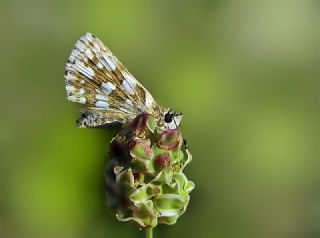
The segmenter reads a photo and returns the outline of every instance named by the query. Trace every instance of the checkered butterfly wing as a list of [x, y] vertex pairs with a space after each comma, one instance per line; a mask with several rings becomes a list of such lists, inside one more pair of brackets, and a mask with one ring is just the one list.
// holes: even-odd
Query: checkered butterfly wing
[[78, 127], [97, 127], [116, 122], [125, 123], [144, 112], [157, 116], [159, 112], [159, 107], [151, 95], [129, 72], [102, 42], [102, 41], [90, 33], [85, 33], [77, 42], [70, 56], [66, 66], [65, 77], [66, 91], [68, 100], [87, 105], [84, 109], [81, 118], [77, 121]]

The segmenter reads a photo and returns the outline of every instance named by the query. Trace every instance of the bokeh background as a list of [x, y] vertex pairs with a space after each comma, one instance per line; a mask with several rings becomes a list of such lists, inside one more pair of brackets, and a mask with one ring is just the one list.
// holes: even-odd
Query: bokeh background
[[320, 124], [320, 0], [261, 0], [257, 1], [237, 0], [162, 0], [118, 1], [0, 0], [0, 70], [1, 74], [0, 161], [0, 238], [67, 238], [144, 237], [144, 233], [132, 225], [117, 222], [113, 213], [107, 209], [104, 191], [104, 177], [109, 141], [116, 133], [116, 129], [79, 129], [74, 126], [81, 107], [66, 100], [63, 75], [66, 61], [76, 40], [85, 32], [89, 31], [100, 37], [128, 68], [149, 90], [161, 105], [172, 107], [185, 113], [181, 128], [195, 160], [185, 169], [188, 177], [196, 183], [188, 210], [174, 226], [159, 226], [155, 231], [155, 237], [284, 238], [320, 238]]

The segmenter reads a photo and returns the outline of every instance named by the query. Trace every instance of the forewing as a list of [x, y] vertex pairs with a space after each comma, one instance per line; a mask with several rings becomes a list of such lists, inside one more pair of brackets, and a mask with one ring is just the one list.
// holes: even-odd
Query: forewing
[[86, 105], [85, 112], [79, 122], [79, 126], [85, 127], [88, 126], [97, 126], [118, 121], [123, 123], [141, 113], [145, 112], [153, 114], [158, 110], [158, 106], [151, 95], [129, 72], [102, 42], [96, 37], [89, 33], [85, 33], [77, 42], [70, 56], [66, 66], [65, 77], [67, 96], [68, 100], [84, 104]]

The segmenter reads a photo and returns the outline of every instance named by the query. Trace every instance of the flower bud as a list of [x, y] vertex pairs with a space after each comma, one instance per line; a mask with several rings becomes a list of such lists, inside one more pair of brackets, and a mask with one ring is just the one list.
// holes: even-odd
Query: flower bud
[[182, 140], [181, 135], [178, 130], [179, 129], [172, 129], [165, 131], [162, 133], [158, 142], [158, 146], [163, 149], [168, 150], [173, 150], [178, 148], [181, 144]]
[[170, 165], [170, 155], [167, 151], [167, 153], [157, 155], [156, 157], [155, 155], [154, 162], [156, 170], [162, 170]]

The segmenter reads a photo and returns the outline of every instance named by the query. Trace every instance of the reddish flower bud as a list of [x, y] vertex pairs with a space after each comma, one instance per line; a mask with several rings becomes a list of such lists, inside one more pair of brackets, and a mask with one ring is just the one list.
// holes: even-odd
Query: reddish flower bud
[[146, 160], [150, 160], [152, 158], [153, 152], [151, 148], [150, 147], [150, 140], [139, 139], [135, 139], [130, 143], [129, 147], [130, 149], [130, 153], [133, 158], [137, 158]]
[[180, 134], [178, 130], [176, 129], [171, 129], [166, 131], [165, 131], [161, 134], [160, 138], [157, 143], [160, 148], [162, 149], [169, 150], [173, 150], [179, 147], [181, 144], [182, 139]]
[[168, 153], [163, 153], [165, 154], [160, 154], [156, 156], [155, 155], [154, 162], [155, 168], [158, 170], [162, 170], [170, 165], [170, 154]]

